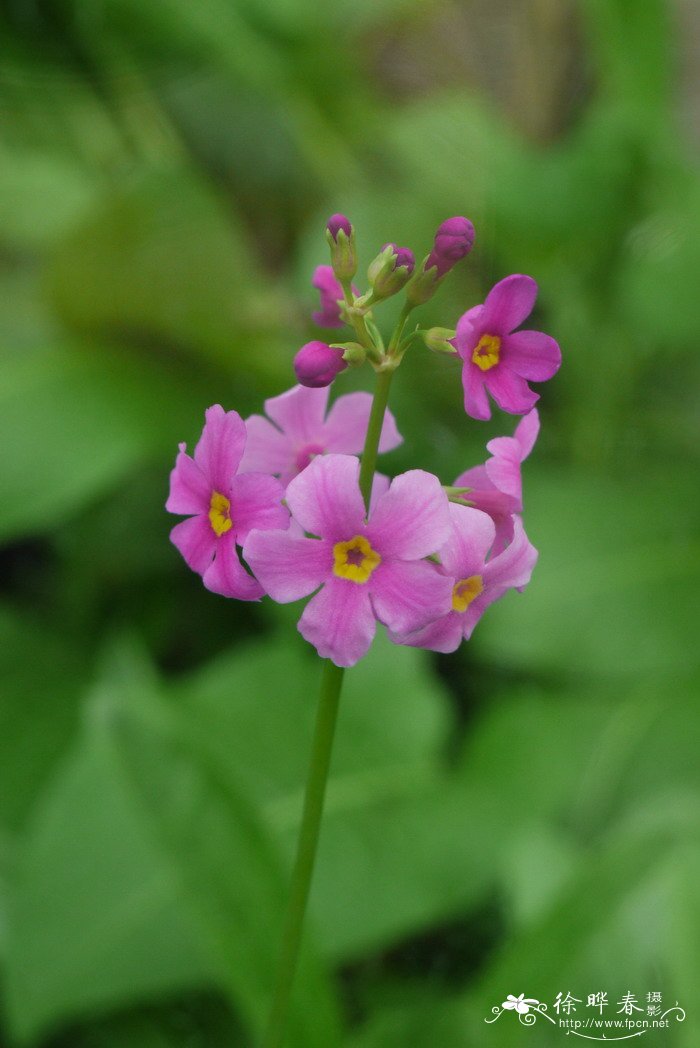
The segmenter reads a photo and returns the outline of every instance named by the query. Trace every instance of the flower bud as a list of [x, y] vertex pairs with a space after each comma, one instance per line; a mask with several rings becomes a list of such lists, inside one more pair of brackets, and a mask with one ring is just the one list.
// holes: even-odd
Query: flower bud
[[356, 254], [354, 230], [348, 218], [341, 214], [334, 214], [329, 219], [326, 226], [326, 235], [331, 251], [331, 264], [336, 277], [342, 281], [352, 279], [357, 269], [357, 258]]
[[435, 236], [433, 249], [428, 257], [425, 266], [426, 271], [436, 265], [438, 272], [438, 277], [443, 277], [459, 261], [469, 253], [473, 246], [475, 234], [473, 224], [466, 218], [457, 216], [446, 220], [438, 227]]
[[320, 341], [312, 341], [303, 346], [296, 355], [294, 361], [294, 368], [297, 378], [301, 385], [314, 388], [330, 385], [338, 373], [347, 368], [347, 364], [343, 358], [343, 348], [333, 347]]
[[367, 357], [367, 351], [359, 342], [350, 342], [349, 343], [339, 344], [330, 348], [339, 348], [342, 353], [344, 361], [351, 366], [358, 366], [364, 363]]
[[434, 352], [446, 354], [456, 354], [457, 351], [453, 341], [455, 337], [456, 333], [455, 329], [451, 329], [440, 327], [434, 327], [422, 332], [422, 338], [427, 348]]
[[391, 242], [384, 246], [379, 254], [370, 265], [368, 272], [368, 276], [372, 289], [372, 301], [378, 301], [387, 298], [395, 294], [403, 288], [410, 278], [415, 266], [415, 260], [412, 252], [407, 248], [400, 248]]

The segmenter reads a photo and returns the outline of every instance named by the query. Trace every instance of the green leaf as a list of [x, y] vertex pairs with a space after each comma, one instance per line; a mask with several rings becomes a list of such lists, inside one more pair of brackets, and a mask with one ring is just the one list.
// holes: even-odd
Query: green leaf
[[[192, 743], [159, 699], [155, 683], [128, 648], [110, 661], [107, 675], [92, 698], [82, 746], [36, 812], [16, 881], [8, 959], [8, 1007], [15, 1034], [26, 1039], [66, 1018], [100, 1008], [105, 1009], [167, 991], [216, 982], [228, 993], [252, 1028], [259, 1030], [269, 1008], [286, 898], [286, 880], [279, 871], [274, 852], [254, 812], [235, 789], [230, 774]], [[302, 959], [290, 1029], [289, 1045], [328, 1047], [337, 1043], [337, 1016], [322, 973], [307, 952]]]

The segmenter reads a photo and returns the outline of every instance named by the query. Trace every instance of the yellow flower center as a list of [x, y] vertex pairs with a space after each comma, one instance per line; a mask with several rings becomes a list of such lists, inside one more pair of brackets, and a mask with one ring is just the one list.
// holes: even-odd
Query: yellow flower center
[[501, 337], [494, 335], [484, 334], [479, 341], [472, 354], [472, 362], [478, 366], [482, 371], [486, 371], [494, 367], [499, 363], [500, 357]]
[[338, 577], [350, 580], [357, 583], [366, 583], [377, 566], [381, 563], [381, 557], [371, 546], [365, 537], [358, 535], [347, 541], [336, 543], [333, 548], [333, 555], [334, 559], [333, 572]]
[[460, 612], [466, 611], [468, 607], [484, 590], [483, 580], [481, 576], [475, 575], [458, 581], [453, 588], [452, 599], [452, 604], [453, 610]]
[[214, 491], [211, 497], [209, 513], [208, 515], [211, 526], [216, 535], [220, 537], [231, 529], [233, 523], [230, 516], [230, 500], [220, 493]]

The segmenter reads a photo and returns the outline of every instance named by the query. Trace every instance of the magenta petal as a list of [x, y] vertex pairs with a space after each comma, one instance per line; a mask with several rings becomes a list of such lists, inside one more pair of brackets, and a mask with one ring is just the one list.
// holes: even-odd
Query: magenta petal
[[377, 618], [396, 634], [410, 633], [445, 615], [450, 611], [453, 581], [441, 573], [435, 564], [427, 561], [415, 561], [409, 562], [395, 561], [381, 564], [375, 571], [371, 580], [373, 605]]
[[520, 517], [513, 517], [513, 540], [503, 552], [489, 561], [482, 572], [487, 589], [495, 586], [502, 589], [521, 588], [529, 582], [538, 557], [538, 552], [528, 539]]
[[331, 576], [321, 590], [312, 599], [306, 607], [298, 624], [298, 628], [303, 637], [316, 648], [321, 657], [331, 659], [337, 666], [348, 667], [353, 665], [367, 653], [375, 634], [376, 624], [367, 586]]
[[294, 443], [310, 443], [316, 441], [322, 428], [330, 390], [326, 387], [316, 388], [297, 385], [281, 395], [265, 400], [265, 413], [285, 434]]
[[247, 433], [247, 442], [239, 468], [240, 473], [260, 472], [274, 474], [280, 474], [289, 471], [293, 457], [289, 439], [283, 434], [267, 419], [259, 415], [251, 415], [245, 422]]
[[219, 404], [206, 409], [204, 429], [194, 452], [194, 460], [210, 483], [211, 487], [223, 494], [227, 493], [232, 478], [235, 474], [243, 454], [246, 440], [246, 430], [244, 422], [238, 413], [234, 411], [225, 412]]
[[465, 362], [470, 360], [474, 349], [478, 342], [482, 329], [480, 322], [484, 306], [480, 305], [470, 309], [461, 316], [457, 324], [454, 343], [459, 354]]
[[243, 550], [244, 557], [268, 594], [278, 603], [287, 603], [309, 595], [331, 574], [333, 563], [332, 549], [329, 543], [300, 536], [292, 530], [288, 532], [253, 530], [249, 535]]
[[284, 493], [284, 487], [273, 477], [260, 473], [239, 474], [233, 480], [230, 488], [231, 508], [230, 512], [237, 543], [242, 545], [251, 529], [255, 528], [263, 530], [288, 528], [289, 512], [281, 503]]
[[211, 497], [211, 486], [200, 469], [191, 457], [186, 454], [186, 444], [179, 444], [180, 449], [177, 457], [175, 466], [170, 475], [170, 491], [165, 507], [169, 512], [183, 514], [197, 514], [208, 511]]
[[500, 364], [485, 373], [486, 386], [500, 408], [513, 414], [523, 414], [529, 411], [539, 399], [539, 395], [531, 390], [524, 379], [508, 369], [505, 365]]
[[521, 451], [520, 453], [521, 461], [525, 460], [530, 454], [538, 436], [540, 427], [539, 415], [537, 409], [534, 409], [519, 421], [514, 432], [514, 438], [520, 446]]
[[451, 503], [449, 508], [452, 525], [452, 529], [448, 539], [440, 550], [440, 560], [445, 571], [454, 579], [463, 579], [475, 574], [482, 574], [487, 554], [493, 543], [495, 535], [495, 525], [490, 516], [478, 509]]
[[491, 418], [491, 410], [485, 387], [484, 374], [476, 365], [472, 364], [470, 360], [466, 360], [463, 367], [462, 377], [464, 392], [464, 404], [465, 412], [471, 417], [478, 420], [487, 420]]
[[[372, 402], [371, 394], [358, 392], [344, 395], [338, 398], [332, 406], [326, 419], [324, 435], [325, 444], [328, 451], [351, 454], [359, 454], [363, 449]], [[392, 450], [402, 442], [402, 438], [398, 432], [393, 415], [387, 409], [382, 429], [378, 449], [382, 453]]]
[[514, 330], [528, 317], [534, 306], [538, 289], [534, 279], [525, 275], [516, 274], [507, 277], [496, 284], [487, 295], [479, 324], [484, 331], [496, 335], [504, 335]]
[[450, 612], [421, 630], [407, 635], [395, 635], [390, 633], [390, 639], [396, 643], [408, 646], [418, 647], [443, 653], [451, 653], [459, 647], [464, 637], [462, 616], [454, 611]]
[[203, 582], [206, 588], [215, 593], [231, 598], [247, 601], [259, 600], [264, 594], [263, 588], [257, 580], [247, 573], [240, 561], [236, 545], [233, 531], [229, 531], [217, 541], [216, 554], [213, 562], [203, 575]]
[[360, 532], [364, 527], [365, 507], [359, 488], [360, 461], [353, 456], [339, 455], [322, 455], [317, 457], [296, 477], [288, 485], [286, 495], [287, 504], [293, 515], [308, 533], [334, 541], [347, 540]]
[[556, 341], [548, 335], [538, 331], [522, 330], [509, 335], [503, 339], [501, 359], [505, 365], [523, 378], [534, 381], [546, 381], [556, 373], [561, 363], [561, 351]]
[[201, 575], [206, 571], [214, 556], [218, 539], [210, 525], [207, 515], [197, 515], [180, 522], [170, 531], [170, 539], [180, 552], [190, 568]]
[[397, 477], [393, 480], [387, 493], [378, 500], [370, 518], [366, 531], [370, 543], [385, 557], [396, 557], [407, 560], [417, 559], [434, 553], [450, 535], [449, 501], [437, 477], [422, 470], [411, 470]]

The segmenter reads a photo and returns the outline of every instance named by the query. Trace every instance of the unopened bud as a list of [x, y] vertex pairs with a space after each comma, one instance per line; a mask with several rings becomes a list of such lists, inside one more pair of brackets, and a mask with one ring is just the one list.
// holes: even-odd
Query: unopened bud
[[453, 341], [456, 334], [455, 330], [441, 327], [434, 327], [421, 333], [424, 342], [428, 349], [434, 352], [446, 354], [455, 354], [457, 351]]
[[458, 216], [446, 220], [438, 227], [435, 236], [433, 249], [427, 259], [425, 269], [437, 267], [439, 278], [443, 277], [459, 261], [469, 253], [473, 246], [475, 235], [473, 224], [466, 218]]
[[385, 244], [380, 253], [371, 264], [368, 271], [369, 280], [372, 287], [372, 297], [374, 301], [385, 299], [395, 294], [403, 288], [410, 278], [415, 268], [415, 259], [410, 249], [398, 247], [394, 243]]
[[326, 237], [330, 247], [331, 255], [331, 264], [336, 277], [341, 281], [350, 280], [357, 271], [357, 261], [354, 230], [348, 218], [341, 214], [334, 214], [329, 219], [326, 226]]
[[347, 364], [343, 358], [343, 349], [318, 341], [312, 341], [301, 348], [296, 355], [294, 361], [294, 368], [297, 378], [301, 385], [313, 388], [326, 386], [330, 385], [338, 373], [347, 368]]

